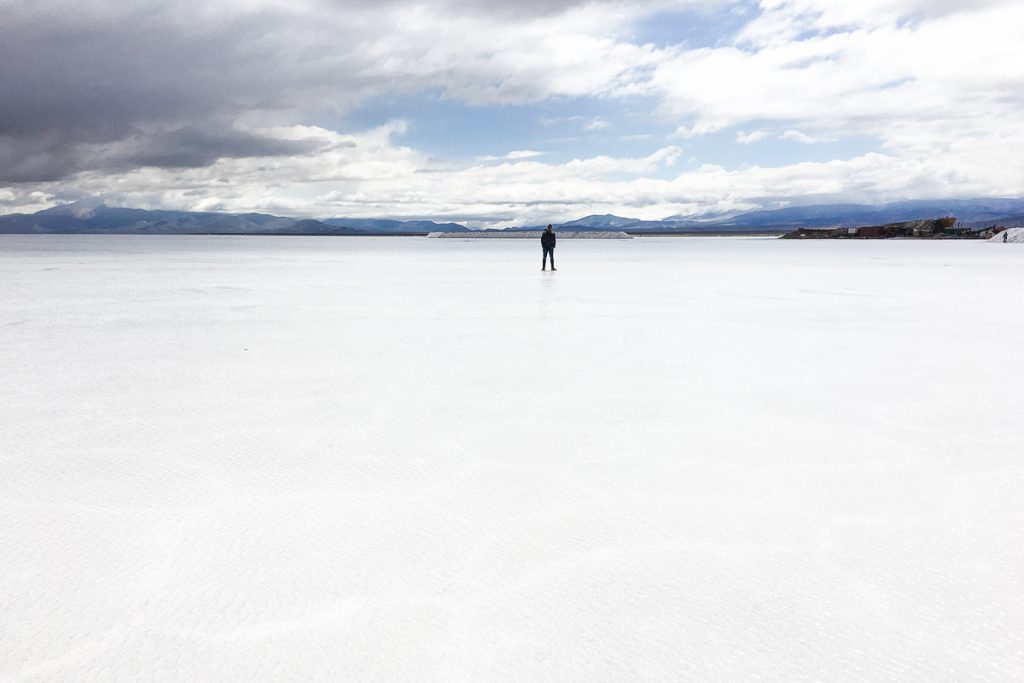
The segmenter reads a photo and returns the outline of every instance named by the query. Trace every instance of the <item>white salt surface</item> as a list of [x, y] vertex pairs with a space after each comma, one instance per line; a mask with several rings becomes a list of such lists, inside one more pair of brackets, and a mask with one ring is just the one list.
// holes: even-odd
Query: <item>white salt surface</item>
[[983, 243], [651, 238], [559, 244], [557, 273], [540, 273], [540, 247], [515, 241], [360, 238], [4, 236], [0, 249], [0, 679], [18, 681], [271, 680], [1019, 680], [1024, 678], [1024, 353], [1024, 252]]

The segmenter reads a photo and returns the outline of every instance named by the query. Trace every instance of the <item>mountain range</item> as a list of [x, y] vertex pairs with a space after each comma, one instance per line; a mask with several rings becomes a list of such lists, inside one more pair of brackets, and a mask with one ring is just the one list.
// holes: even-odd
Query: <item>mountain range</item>
[[[109, 207], [101, 203], [74, 203], [61, 205], [32, 214], [0, 215], [0, 233], [187, 234], [342, 235], [368, 235], [421, 234], [435, 231], [450, 232], [469, 231], [464, 225], [421, 220], [407, 221], [359, 218], [297, 219], [258, 213], [236, 214], [155, 210]], [[622, 217], [611, 214], [593, 215], [554, 225], [558, 229], [578, 231], [611, 230], [637, 233], [652, 232], [700, 233], [705, 232], [782, 232], [802, 227], [851, 227], [954, 216], [966, 227], [984, 227], [989, 225], [1024, 226], [1024, 198], [982, 198], [976, 199], [923, 200], [897, 202], [883, 205], [835, 204], [793, 207], [713, 216], [674, 216], [655, 221]], [[545, 226], [516, 226], [508, 230], [540, 230]]]
[[[577, 230], [595, 229], [634, 232], [733, 232], [781, 232], [803, 227], [855, 227], [954, 216], [966, 227], [980, 227], [995, 224], [1010, 225], [1024, 225], [1024, 198], [982, 198], [977, 199], [927, 200], [911, 200], [881, 205], [831, 204], [791, 207], [708, 217], [675, 216], [656, 221], [625, 218], [610, 214], [592, 215], [554, 227]], [[512, 229], [521, 230], [539, 230], [545, 226], [532, 226]]]
[[325, 220], [287, 218], [262, 213], [228, 214], [224, 213], [134, 209], [109, 207], [102, 204], [73, 203], [54, 207], [32, 214], [13, 214], [0, 216], [0, 233], [167, 234], [254, 234], [277, 235], [358, 235], [415, 233], [435, 231], [467, 231], [467, 227], [451, 223], [437, 223], [430, 221], [408, 221], [334, 218]]

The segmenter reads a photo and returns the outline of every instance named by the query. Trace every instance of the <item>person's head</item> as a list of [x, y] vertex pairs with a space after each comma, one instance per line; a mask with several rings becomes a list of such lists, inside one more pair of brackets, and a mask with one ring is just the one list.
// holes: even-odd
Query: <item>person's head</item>
[[550, 224], [548, 224], [546, 230], [549, 232], [553, 231], [552, 230], [552, 225]]

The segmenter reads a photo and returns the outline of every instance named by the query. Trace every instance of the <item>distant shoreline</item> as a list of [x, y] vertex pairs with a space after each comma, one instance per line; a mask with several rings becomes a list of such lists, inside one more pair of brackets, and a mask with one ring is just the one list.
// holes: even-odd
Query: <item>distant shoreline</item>
[[[428, 237], [428, 232], [382, 232], [332, 233], [298, 232], [294, 233], [254, 232], [149, 232], [119, 231], [89, 232], [85, 231], [65, 232], [25, 231], [27, 232], [0, 232], [0, 235], [41, 235], [64, 236], [70, 235], [147, 236], [167, 237], [172, 236], [235, 236], [260, 237]], [[784, 230], [759, 231], [685, 231], [638, 231], [624, 230], [610, 232], [623, 232], [634, 237], [721, 237], [738, 236], [749, 237], [753, 236], [776, 237], [786, 234]], [[503, 231], [494, 230], [490, 231], [451, 232], [450, 237], [470, 237], [484, 233], [500, 239]], [[508, 239], [514, 238], [517, 231], [509, 231]], [[556, 231], [557, 234], [576, 231]], [[606, 232], [596, 230], [591, 232], [597, 233]]]

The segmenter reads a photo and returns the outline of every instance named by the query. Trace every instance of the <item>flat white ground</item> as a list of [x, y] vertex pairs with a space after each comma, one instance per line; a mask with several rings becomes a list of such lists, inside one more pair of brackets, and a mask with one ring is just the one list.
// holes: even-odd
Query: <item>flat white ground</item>
[[361, 680], [1021, 680], [1024, 676], [1024, 248], [980, 242], [785, 241], [762, 239], [653, 239], [560, 242], [557, 273], [540, 273], [540, 246], [517, 241], [344, 238], [0, 236], [0, 680]]

